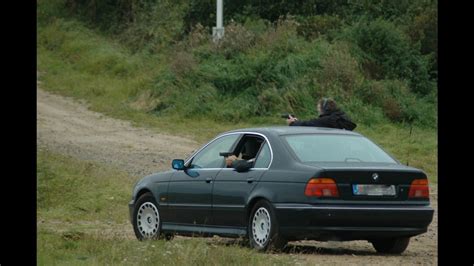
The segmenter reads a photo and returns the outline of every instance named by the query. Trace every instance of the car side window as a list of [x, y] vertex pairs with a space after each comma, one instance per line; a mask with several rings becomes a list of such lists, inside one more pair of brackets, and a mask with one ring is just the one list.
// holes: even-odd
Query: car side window
[[196, 155], [193, 159], [191, 164], [191, 168], [222, 168], [224, 165], [224, 157], [219, 155], [220, 152], [229, 152], [232, 146], [238, 138], [240, 134], [234, 134], [232, 135], [225, 136], [216, 140], [207, 146]]
[[267, 168], [269, 165], [271, 158], [271, 152], [268, 144], [265, 141], [264, 145], [261, 150], [260, 153], [257, 158], [255, 163], [254, 168]]

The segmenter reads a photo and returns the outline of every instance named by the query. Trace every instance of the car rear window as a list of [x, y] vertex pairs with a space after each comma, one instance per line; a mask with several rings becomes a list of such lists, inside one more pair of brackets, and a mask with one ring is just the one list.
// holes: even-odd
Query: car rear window
[[299, 159], [303, 162], [365, 162], [388, 163], [396, 163], [396, 161], [380, 148], [372, 142], [366, 138], [361, 136], [345, 135], [315, 134], [302, 134], [300, 135], [290, 135], [282, 136]]

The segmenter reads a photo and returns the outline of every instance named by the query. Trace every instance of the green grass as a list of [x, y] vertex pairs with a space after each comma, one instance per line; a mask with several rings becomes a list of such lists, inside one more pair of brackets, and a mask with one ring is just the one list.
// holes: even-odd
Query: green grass
[[106, 238], [87, 234], [83, 235], [76, 232], [75, 238], [68, 234], [39, 229], [38, 238], [38, 265], [165, 265], [293, 265], [298, 260], [293, 256], [282, 256], [258, 253], [250, 249], [232, 245], [228, 246], [213, 240], [196, 238], [190, 239], [176, 239], [168, 242], [163, 240], [141, 242], [134, 240], [111, 237]]
[[434, 130], [427, 130], [414, 127], [410, 136], [410, 130], [411, 129], [391, 124], [386, 124], [369, 127], [361, 125], [355, 130], [368, 137], [392, 155], [402, 163], [414, 167], [424, 170], [431, 183], [437, 183], [438, 177], [438, 169], [437, 165], [438, 161], [437, 148], [437, 132]]
[[131, 195], [130, 194], [133, 186], [138, 177], [133, 177], [129, 176], [123, 172], [102, 166], [88, 161], [76, 161], [70, 158], [44, 151], [39, 151], [37, 162], [37, 176], [38, 180], [37, 191], [37, 203], [39, 219], [74, 221], [83, 219], [91, 221], [98, 220], [105, 221], [115, 224], [122, 224], [127, 223], [126, 208]]
[[137, 178], [129, 176], [121, 171], [95, 163], [75, 159], [46, 151], [40, 150], [37, 155], [37, 177], [38, 181], [37, 194], [38, 246], [37, 260], [39, 265], [137, 265], [204, 265], [262, 265], [277, 264], [294, 265], [295, 257], [260, 253], [233, 243], [228, 244], [221, 239], [191, 238], [177, 238], [171, 241], [160, 240], [140, 242], [134, 238], [132, 227], [128, 220], [127, 204], [130, 199], [132, 187]]

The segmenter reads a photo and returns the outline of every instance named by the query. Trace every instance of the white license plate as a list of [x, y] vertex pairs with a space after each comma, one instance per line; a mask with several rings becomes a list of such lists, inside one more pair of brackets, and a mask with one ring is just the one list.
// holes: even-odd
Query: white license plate
[[364, 184], [353, 184], [352, 187], [354, 196], [355, 195], [359, 195], [378, 196], [395, 196], [396, 194], [395, 187], [394, 185]]

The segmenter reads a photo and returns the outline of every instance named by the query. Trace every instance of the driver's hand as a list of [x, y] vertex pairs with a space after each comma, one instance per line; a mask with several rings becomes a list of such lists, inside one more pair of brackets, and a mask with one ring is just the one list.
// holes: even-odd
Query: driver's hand
[[232, 166], [232, 162], [236, 160], [238, 158], [234, 155], [229, 155], [231, 156], [226, 157], [226, 164], [228, 167]]
[[289, 117], [286, 121], [289, 126], [292, 122], [299, 120], [297, 118], [290, 115], [289, 116]]

